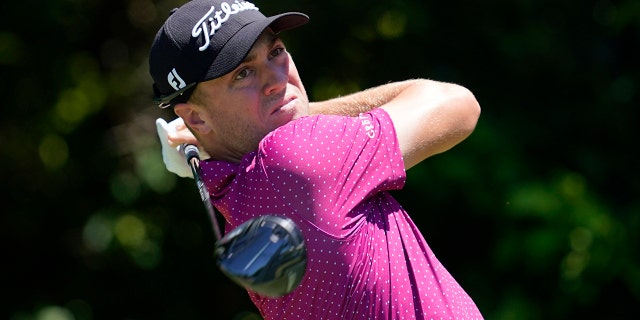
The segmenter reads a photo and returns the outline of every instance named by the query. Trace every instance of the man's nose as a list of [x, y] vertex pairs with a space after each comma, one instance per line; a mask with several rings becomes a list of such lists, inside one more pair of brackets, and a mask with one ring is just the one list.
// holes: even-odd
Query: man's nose
[[269, 66], [264, 74], [264, 91], [265, 95], [277, 94], [283, 90], [288, 82], [288, 67], [285, 65]]

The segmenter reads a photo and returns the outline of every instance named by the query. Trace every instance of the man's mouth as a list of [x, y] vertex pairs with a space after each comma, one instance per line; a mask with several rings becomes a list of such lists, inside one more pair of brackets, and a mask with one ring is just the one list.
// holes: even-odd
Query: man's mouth
[[284, 98], [283, 104], [277, 107], [272, 113], [273, 114], [274, 114], [282, 110], [286, 111], [287, 110], [293, 107], [293, 103], [296, 99], [296, 98], [292, 96], [285, 99]]

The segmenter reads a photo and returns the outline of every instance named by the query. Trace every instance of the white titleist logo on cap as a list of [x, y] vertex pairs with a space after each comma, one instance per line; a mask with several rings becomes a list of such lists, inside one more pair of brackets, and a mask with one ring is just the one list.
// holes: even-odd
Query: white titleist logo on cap
[[240, 2], [236, 0], [233, 4], [229, 4], [226, 2], [222, 2], [220, 6], [220, 10], [215, 10], [214, 6], [198, 21], [192, 30], [192, 35], [195, 39], [202, 34], [204, 37], [205, 42], [203, 46], [199, 47], [200, 52], [206, 50], [210, 44], [210, 37], [214, 35], [217, 30], [220, 29], [221, 25], [228, 20], [230, 16], [246, 10], [260, 10], [253, 3], [246, 1]]

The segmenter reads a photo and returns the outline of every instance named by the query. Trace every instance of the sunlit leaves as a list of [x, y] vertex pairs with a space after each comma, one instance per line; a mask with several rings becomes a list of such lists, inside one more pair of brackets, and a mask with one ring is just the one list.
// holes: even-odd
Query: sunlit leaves
[[56, 101], [53, 106], [52, 120], [60, 132], [68, 133], [72, 131], [89, 116], [95, 113], [103, 107], [107, 96], [107, 90], [98, 69], [97, 62], [91, 57], [85, 54], [77, 54], [70, 59], [69, 64], [69, 71], [73, 82], [72, 86], [65, 89], [60, 92]]
[[83, 238], [85, 246], [91, 251], [96, 252], [105, 252], [109, 247], [114, 236], [112, 220], [109, 217], [98, 213], [90, 216], [84, 226], [83, 233]]
[[564, 290], [589, 301], [594, 295], [588, 295], [588, 288], [593, 288], [614, 275], [615, 271], [610, 268], [619, 246], [626, 241], [626, 236], [621, 232], [622, 228], [613, 218], [612, 212], [608, 212], [597, 195], [593, 193], [585, 177], [577, 173], [567, 172], [558, 175], [554, 180], [543, 182], [525, 183], [517, 188], [508, 196], [509, 204], [507, 213], [518, 229], [517, 233], [507, 232], [512, 236], [509, 246], [504, 243], [497, 248], [506, 249], [515, 246], [520, 248], [509, 253], [495, 256], [503, 263], [513, 263], [520, 260], [526, 265], [536, 265], [545, 260], [545, 268], [537, 268], [537, 273], [548, 273], [557, 269], [556, 283]]
[[141, 193], [142, 183], [139, 178], [135, 175], [129, 172], [122, 172], [120, 173], [115, 173], [111, 176], [110, 183], [110, 187], [111, 193], [116, 200], [121, 203], [125, 204], [129, 204], [133, 203], [137, 200]]
[[109, 250], [114, 249], [122, 250], [127, 253], [133, 263], [139, 267], [145, 269], [153, 269], [161, 262], [162, 256], [160, 245], [163, 235], [162, 230], [133, 211], [116, 213], [98, 212], [90, 216], [83, 229], [83, 238], [86, 248], [95, 254], [109, 254]]
[[166, 169], [161, 156], [161, 152], [158, 148], [150, 147], [148, 148], [140, 149], [135, 153], [136, 161], [136, 171], [138, 176], [142, 178], [147, 185], [156, 192], [163, 194], [172, 190], [176, 182], [177, 176]]
[[39, 153], [40, 159], [44, 165], [50, 169], [55, 169], [59, 168], [64, 165], [68, 158], [69, 153], [68, 146], [65, 140], [60, 136], [51, 134], [44, 137], [41, 141], [38, 149]]
[[377, 22], [377, 29], [380, 34], [383, 38], [391, 39], [401, 37], [405, 30], [407, 19], [404, 13], [395, 11], [387, 11], [381, 16]]

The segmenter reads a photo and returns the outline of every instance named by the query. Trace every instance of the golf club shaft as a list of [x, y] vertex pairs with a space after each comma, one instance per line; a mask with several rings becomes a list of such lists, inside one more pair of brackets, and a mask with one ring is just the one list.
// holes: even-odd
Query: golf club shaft
[[191, 169], [192, 173], [200, 194], [200, 196], [206, 209], [212, 223], [212, 227], [217, 241], [220, 240], [222, 236], [215, 213], [215, 210], [210, 200], [210, 196], [205, 184], [201, 179], [199, 161], [200, 163], [200, 155], [197, 146], [190, 144], [183, 145], [183, 149], [187, 162]]

